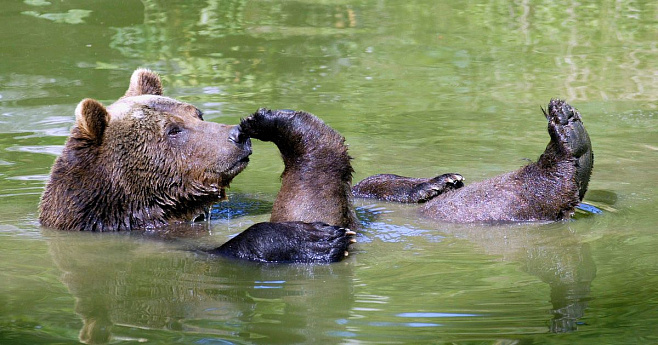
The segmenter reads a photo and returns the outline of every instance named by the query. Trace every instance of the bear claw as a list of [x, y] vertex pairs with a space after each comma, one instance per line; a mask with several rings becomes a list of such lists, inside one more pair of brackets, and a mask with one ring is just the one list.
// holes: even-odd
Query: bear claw
[[373, 198], [381, 200], [409, 203], [418, 203], [425, 202], [445, 192], [463, 187], [464, 178], [460, 174], [452, 173], [448, 173], [432, 178], [415, 178], [407, 177], [391, 174], [384, 174], [374, 175], [366, 178], [353, 187], [353, 196], [365, 198]]
[[417, 185], [410, 191], [409, 200], [412, 202], [425, 202], [445, 192], [463, 187], [464, 178], [460, 174], [452, 173], [448, 173], [433, 178], [426, 182]]
[[327, 263], [340, 261], [346, 254], [350, 245], [356, 241], [351, 236], [355, 235], [354, 231], [320, 222], [309, 223], [299, 222], [283, 222], [279, 223], [265, 222], [253, 225], [218, 248], [208, 251], [211, 254], [259, 262], [300, 263]]
[[446, 182], [449, 184], [453, 184], [457, 183], [462, 182], [465, 180], [462, 175], [456, 174], [452, 174], [446, 178]]

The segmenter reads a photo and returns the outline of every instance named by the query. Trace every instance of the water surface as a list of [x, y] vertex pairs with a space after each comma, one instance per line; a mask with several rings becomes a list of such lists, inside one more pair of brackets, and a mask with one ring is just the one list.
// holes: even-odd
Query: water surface
[[[333, 344], [356, 343], [397, 344], [497, 344], [658, 343], [658, 265], [657, 212], [658, 92], [657, 4], [651, 1], [515, 1], [462, 2], [446, 1], [144, 1], [139, 2], [26, 0], [3, 5], [0, 24], [0, 254], [0, 342], [4, 344], [93, 342], [171, 344]], [[137, 234], [86, 234], [57, 232], [39, 228], [36, 209], [51, 167], [74, 121], [73, 111], [80, 100], [89, 96], [108, 104], [122, 95], [135, 67], [151, 67], [163, 76], [166, 94], [200, 106], [209, 121], [233, 124], [260, 107], [302, 109], [316, 114], [347, 137], [357, 180], [381, 172], [421, 176], [457, 171], [473, 182], [516, 168], [539, 156], [549, 139], [540, 109], [553, 97], [562, 97], [580, 110], [593, 143], [596, 165], [585, 201], [603, 213], [578, 212], [575, 221], [546, 224], [516, 224], [492, 226], [437, 224], [418, 219], [414, 207], [356, 199], [363, 226], [349, 259], [334, 265], [264, 265], [209, 259], [189, 249], [217, 245], [256, 222], [265, 221], [279, 186], [282, 164], [273, 144], [256, 142], [250, 167], [233, 182], [228, 203], [215, 206], [212, 222], [192, 227], [197, 236], [181, 240], [159, 240]]]

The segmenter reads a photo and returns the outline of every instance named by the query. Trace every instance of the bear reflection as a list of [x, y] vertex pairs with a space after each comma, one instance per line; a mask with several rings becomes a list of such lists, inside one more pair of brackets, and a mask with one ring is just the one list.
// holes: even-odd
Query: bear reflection
[[[180, 339], [179, 330], [191, 339], [234, 340], [248, 338], [255, 343], [327, 343], [326, 328], [338, 327], [334, 319], [347, 317], [353, 301], [350, 266], [345, 264], [325, 265], [266, 265], [220, 259], [183, 251], [180, 242], [155, 241], [137, 235], [48, 232], [49, 246], [54, 260], [62, 272], [62, 281], [75, 298], [75, 312], [81, 316], [83, 323], [79, 336], [81, 343], [100, 344], [119, 339], [144, 341], [174, 337]], [[330, 309], [335, 317], [330, 317], [325, 313]]]
[[570, 227], [586, 225], [587, 220], [583, 219], [575, 223], [554, 223], [542, 225], [535, 224], [501, 225], [482, 227], [462, 225], [455, 225], [442, 231], [446, 233], [459, 236], [479, 245], [486, 254], [500, 256], [506, 261], [517, 262], [521, 264], [524, 271], [539, 278], [543, 282], [549, 285], [552, 318], [548, 330], [554, 333], [563, 333], [577, 330], [578, 320], [584, 316], [592, 282], [596, 275], [596, 268], [588, 243], [583, 243]]
[[572, 237], [557, 243], [539, 243], [527, 249], [526, 257], [521, 259], [525, 264], [525, 268], [528, 273], [535, 275], [550, 286], [550, 301], [552, 305], [551, 311], [553, 315], [549, 329], [553, 333], [563, 333], [577, 330], [578, 320], [585, 315], [592, 282], [596, 275], [596, 268], [588, 243], [580, 243]]

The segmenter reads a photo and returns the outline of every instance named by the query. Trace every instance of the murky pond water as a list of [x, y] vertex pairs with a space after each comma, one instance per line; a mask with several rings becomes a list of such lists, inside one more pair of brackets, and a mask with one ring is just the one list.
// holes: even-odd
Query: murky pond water
[[[658, 301], [657, 207], [658, 115], [658, 5], [653, 1], [498, 1], [476, 2], [434, 1], [144, 1], [140, 2], [27, 0], [3, 4], [0, 25], [0, 269], [0, 344], [104, 342], [167, 344], [247, 344], [428, 343], [493, 344], [658, 343]], [[260, 265], [209, 259], [188, 249], [221, 243], [253, 223], [266, 220], [278, 187], [282, 164], [273, 145], [255, 142], [251, 166], [234, 180], [229, 202], [215, 206], [211, 223], [196, 225], [197, 238], [158, 240], [135, 234], [64, 233], [39, 228], [36, 208], [51, 166], [73, 123], [75, 105], [87, 96], [109, 103], [124, 93], [132, 69], [140, 66], [152, 68], [163, 75], [166, 94], [198, 105], [210, 121], [233, 124], [259, 107], [303, 109], [316, 114], [347, 137], [357, 180], [373, 173], [388, 172], [417, 176], [457, 171], [473, 182], [513, 169], [539, 156], [549, 139], [540, 109], [553, 97], [564, 98], [581, 111], [595, 150], [595, 169], [585, 201], [603, 213], [579, 212], [574, 222], [476, 226], [427, 223], [417, 217], [414, 207], [357, 199], [358, 213], [364, 224], [350, 258], [333, 265]]]

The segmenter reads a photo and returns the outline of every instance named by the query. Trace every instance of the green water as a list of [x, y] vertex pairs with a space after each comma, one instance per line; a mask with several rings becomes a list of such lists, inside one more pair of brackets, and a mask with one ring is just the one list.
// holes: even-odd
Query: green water
[[[79, 1], [28, 0], [3, 2], [0, 20], [0, 344], [73, 344], [83, 340], [91, 342], [175, 344], [658, 344], [658, 240], [657, 232], [658, 90], [658, 4], [654, 1], [311, 1]], [[161, 241], [138, 235], [59, 233], [38, 227], [37, 204], [51, 166], [73, 123], [75, 105], [89, 96], [109, 104], [124, 93], [131, 71], [140, 66], [154, 69], [163, 76], [166, 94], [199, 106], [210, 121], [232, 124], [260, 107], [301, 109], [314, 113], [341, 132], [349, 143], [357, 180], [374, 173], [388, 172], [418, 176], [457, 171], [473, 182], [516, 168], [539, 155], [549, 140], [540, 110], [553, 97], [562, 97], [580, 110], [594, 146], [595, 169], [585, 201], [604, 211], [598, 215], [580, 212], [574, 222], [496, 226], [464, 226], [428, 223], [417, 218], [414, 207], [356, 199], [363, 226], [350, 256], [341, 263], [321, 266], [248, 264], [208, 259], [186, 249], [219, 244], [254, 223], [266, 220], [278, 187], [282, 164], [272, 144], [255, 142], [252, 163], [232, 184], [229, 203], [216, 206], [211, 224], [198, 226], [198, 238]]]

